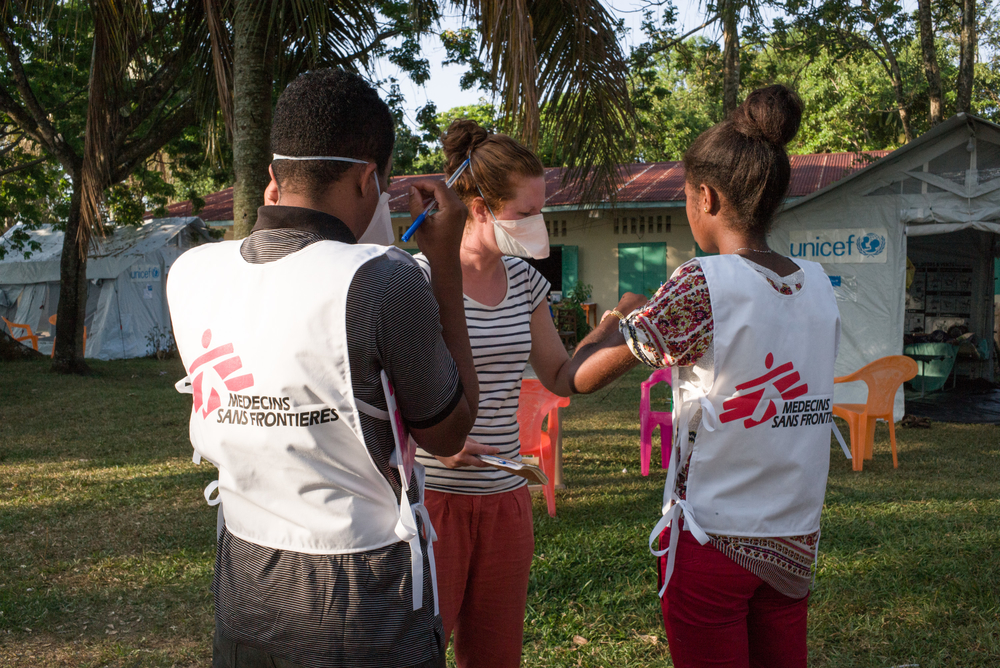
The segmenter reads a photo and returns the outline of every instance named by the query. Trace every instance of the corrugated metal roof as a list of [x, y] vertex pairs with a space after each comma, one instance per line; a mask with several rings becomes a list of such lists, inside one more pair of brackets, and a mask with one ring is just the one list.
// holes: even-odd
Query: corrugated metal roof
[[179, 217], [196, 215], [206, 222], [221, 221], [233, 221], [233, 187], [222, 190], [208, 195], [204, 198], [205, 206], [197, 213], [193, 213], [192, 203], [188, 201], [181, 202], [168, 207], [169, 216]]
[[[887, 155], [890, 151], [871, 151], [863, 153], [831, 153], [790, 156], [792, 173], [788, 197], [803, 197], [823, 188]], [[684, 200], [684, 168], [680, 161], [628, 165], [623, 168], [626, 181], [618, 193], [618, 202], [630, 204], [680, 202]], [[579, 184], [563, 182], [564, 168], [549, 168], [545, 170], [546, 192], [546, 207], [581, 205]], [[232, 221], [232, 187], [205, 197], [205, 207], [197, 215], [206, 221]], [[390, 186], [390, 208], [395, 214], [408, 211], [408, 187], [413, 181], [422, 179], [439, 180], [444, 178], [442, 174], [393, 177]], [[190, 202], [182, 202], [168, 207], [171, 216], [193, 216]]]

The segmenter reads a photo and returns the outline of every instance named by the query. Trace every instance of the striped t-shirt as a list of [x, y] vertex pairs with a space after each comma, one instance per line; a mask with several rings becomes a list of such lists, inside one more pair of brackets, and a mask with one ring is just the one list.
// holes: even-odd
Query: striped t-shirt
[[[551, 285], [537, 270], [520, 258], [502, 257], [507, 277], [507, 294], [497, 306], [486, 306], [465, 296], [464, 304], [471, 346], [479, 382], [479, 407], [476, 422], [468, 437], [478, 442], [500, 448], [499, 456], [520, 462], [519, 428], [516, 417], [522, 378], [531, 350], [530, 316], [538, 306], [544, 304]], [[527, 484], [524, 479], [494, 468], [466, 467], [450, 469], [424, 450], [418, 449], [418, 459], [426, 469], [426, 487], [435, 491], [465, 494], [493, 494], [513, 490]], [[430, 269], [425, 257], [420, 253], [415, 258], [429, 281]]]

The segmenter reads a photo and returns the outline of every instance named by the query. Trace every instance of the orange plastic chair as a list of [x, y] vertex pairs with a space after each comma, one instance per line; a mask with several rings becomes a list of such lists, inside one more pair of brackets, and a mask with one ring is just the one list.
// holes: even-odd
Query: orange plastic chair
[[[87, 335], [87, 329], [84, 325], [83, 334], [83, 339], [81, 353], [83, 355], [85, 355]], [[57, 320], [57, 313], [48, 318], [50, 324], [54, 326]], [[53, 348], [50, 357], [54, 357], [55, 345], [55, 337], [53, 337]]]
[[889, 424], [891, 448], [894, 468], [898, 468], [897, 453], [893, 414], [893, 405], [896, 392], [901, 384], [915, 377], [918, 370], [917, 363], [911, 358], [901, 355], [879, 358], [849, 375], [835, 378], [834, 383], [864, 381], [869, 389], [866, 404], [834, 404], [832, 408], [833, 414], [846, 420], [850, 429], [850, 434], [853, 470], [861, 472], [864, 459], [872, 459], [875, 424], [877, 419], [885, 419]]
[[[558, 432], [559, 419], [558, 408], [570, 406], [570, 399], [556, 395], [547, 390], [538, 379], [523, 379], [517, 413], [520, 435], [520, 454], [538, 457], [542, 471], [547, 476], [549, 483], [543, 488], [550, 517], [556, 517], [555, 496], [555, 444], [552, 439]], [[543, 431], [541, 427], [545, 415], [549, 417], [547, 430]]]
[[[5, 318], [0, 315], [0, 319], [7, 325], [11, 336], [15, 341], [22, 342], [27, 340], [31, 340], [31, 346], [36, 352], [38, 349], [38, 336], [34, 334], [30, 325], [24, 324], [14, 323]], [[14, 328], [19, 328], [25, 331], [27, 333], [19, 337], [14, 334]]]

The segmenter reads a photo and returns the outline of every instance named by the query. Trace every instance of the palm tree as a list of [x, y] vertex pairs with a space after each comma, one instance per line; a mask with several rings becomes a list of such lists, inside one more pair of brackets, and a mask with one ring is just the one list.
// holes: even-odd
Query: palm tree
[[[481, 50], [486, 56], [509, 130], [535, 148], [543, 129], [554, 139], [556, 149], [569, 169], [566, 178], [584, 178], [586, 197], [612, 196], [622, 177], [619, 166], [631, 160], [633, 114], [627, 87], [627, 64], [618, 43], [614, 20], [597, 0], [452, 0], [464, 16], [478, 25], [481, 36]], [[230, 88], [228, 74], [217, 77], [223, 109], [232, 108], [231, 123], [234, 153], [234, 232], [237, 237], [248, 235], [262, 202], [270, 156], [268, 134], [276, 67], [293, 45], [300, 53], [292, 62], [357, 69], [380, 42], [400, 32], [380, 29], [372, 3], [349, 0], [330, 2], [311, 0], [206, 0], [218, 71], [233, 71]], [[439, 15], [441, 0], [415, 0], [409, 4], [411, 18], [406, 30], [426, 31]], [[365, 43], [354, 53], [340, 45]], [[227, 45], [232, 43], [231, 58], [227, 62]]]
[[[60, 269], [60, 292], [53, 369], [60, 372], [86, 372], [81, 350], [87, 296], [86, 257], [93, 235], [101, 231], [103, 193], [108, 187], [122, 181], [204, 113], [205, 86], [198, 86], [210, 69], [205, 61], [208, 37], [200, 0], [168, 0], [147, 4], [140, 0], [39, 0], [28, 4], [22, 0], [0, 0], [0, 111], [47, 160], [56, 160], [69, 181], [69, 204]], [[71, 85], [38, 71], [36, 61], [78, 62]], [[83, 93], [86, 105], [76, 104]]]
[[263, 204], [263, 191], [269, 180], [268, 169], [271, 159], [269, 139], [274, 92], [300, 73], [311, 67], [342, 67], [353, 69], [365, 64], [378, 45], [398, 34], [398, 30], [381, 30], [372, 3], [363, 0], [205, 0], [207, 24], [210, 32], [218, 95], [227, 129], [232, 141], [235, 178], [233, 195], [234, 233], [237, 238], [247, 236], [255, 224], [257, 208]]

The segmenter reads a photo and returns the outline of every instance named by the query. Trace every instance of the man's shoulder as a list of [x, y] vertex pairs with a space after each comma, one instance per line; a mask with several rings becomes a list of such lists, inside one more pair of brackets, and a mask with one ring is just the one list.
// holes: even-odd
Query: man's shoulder
[[215, 242], [202, 244], [189, 249], [180, 254], [175, 261], [172, 266], [180, 264], [186, 264], [208, 256], [229, 253], [233, 253], [240, 245], [241, 241], [217, 241]]
[[194, 274], [203, 274], [207, 271], [213, 271], [219, 269], [221, 261], [228, 255], [238, 257], [240, 241], [222, 241], [203, 244], [185, 251], [181, 254], [177, 258], [170, 266], [167, 273], [167, 285], [169, 286], [172, 278], [175, 282], [182, 276], [188, 276]]
[[351, 292], [363, 293], [370, 299], [377, 296], [380, 301], [390, 296], [411, 295], [427, 292], [429, 288], [420, 267], [408, 253], [392, 247], [385, 253], [372, 258], [359, 267], [352, 281]]

